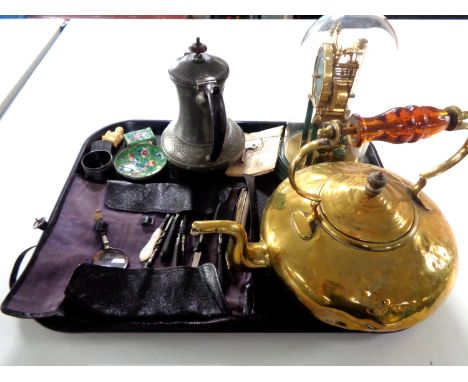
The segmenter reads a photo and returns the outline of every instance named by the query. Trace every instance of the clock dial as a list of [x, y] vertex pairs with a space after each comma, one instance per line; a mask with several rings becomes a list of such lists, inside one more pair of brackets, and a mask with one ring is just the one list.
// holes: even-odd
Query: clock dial
[[322, 107], [326, 104], [331, 93], [332, 88], [333, 64], [333, 44], [324, 43], [320, 48], [317, 55], [314, 70], [312, 89], [312, 100], [315, 107]]

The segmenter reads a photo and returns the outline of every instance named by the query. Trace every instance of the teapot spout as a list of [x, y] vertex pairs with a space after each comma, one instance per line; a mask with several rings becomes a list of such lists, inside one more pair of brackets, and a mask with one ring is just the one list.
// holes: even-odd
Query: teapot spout
[[236, 267], [257, 268], [268, 267], [270, 262], [265, 243], [261, 240], [256, 243], [248, 243], [247, 233], [242, 225], [233, 221], [223, 220], [215, 220], [211, 221], [194, 221], [192, 224], [191, 235], [210, 234], [225, 234], [230, 235], [233, 239], [234, 244], [232, 250], [227, 250], [227, 263], [229, 267]]

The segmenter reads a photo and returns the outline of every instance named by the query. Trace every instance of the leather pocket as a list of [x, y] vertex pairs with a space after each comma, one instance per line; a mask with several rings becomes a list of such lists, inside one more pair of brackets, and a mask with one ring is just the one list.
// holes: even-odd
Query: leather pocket
[[209, 185], [189, 185], [170, 183], [152, 183], [146, 184], [132, 183], [124, 181], [108, 181], [105, 199], [105, 203], [106, 207], [111, 209], [139, 213], [149, 213], [153, 212], [166, 213], [178, 213], [184, 211], [189, 211], [200, 214], [209, 214], [213, 213], [224, 191], [228, 187]]
[[84, 313], [104, 318], [137, 321], [168, 322], [201, 322], [231, 317], [216, 274], [216, 270], [212, 264], [205, 264], [197, 268], [187, 267], [178, 267], [155, 269], [122, 269], [105, 267], [88, 264], [81, 264], [74, 272], [65, 292], [67, 304], [71, 304]]

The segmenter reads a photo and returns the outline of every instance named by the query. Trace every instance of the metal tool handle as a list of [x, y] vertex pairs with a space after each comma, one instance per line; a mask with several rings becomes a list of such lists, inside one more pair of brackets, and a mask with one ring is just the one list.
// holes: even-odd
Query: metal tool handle
[[170, 257], [173, 252], [174, 246], [177, 236], [177, 232], [179, 227], [180, 221], [180, 214], [176, 214], [167, 229], [166, 237], [162, 245], [160, 255], [161, 260], [166, 262]]
[[171, 262], [171, 266], [177, 266], [177, 265], [185, 262], [185, 238], [187, 233], [188, 227], [188, 214], [184, 212], [180, 222], [177, 238], [174, 248], [173, 257]]
[[386, 112], [373, 117], [364, 118], [357, 114], [353, 114], [349, 118], [343, 133], [348, 136], [348, 141], [353, 147], [358, 147], [365, 143], [373, 141], [383, 141], [396, 144], [405, 143], [411, 143], [429, 137], [446, 130], [456, 130], [462, 127], [461, 121], [464, 119], [464, 113], [457, 107], [453, 106], [443, 109], [427, 106], [422, 107], [414, 106], [408, 106], [406, 107], [399, 107], [391, 109]]
[[177, 266], [179, 262], [179, 257], [181, 242], [181, 237], [179, 233], [176, 239], [176, 241], [174, 245], [170, 266], [173, 267]]

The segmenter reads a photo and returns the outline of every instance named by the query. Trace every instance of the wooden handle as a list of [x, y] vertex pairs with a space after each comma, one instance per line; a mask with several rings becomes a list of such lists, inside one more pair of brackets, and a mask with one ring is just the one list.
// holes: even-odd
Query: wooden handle
[[344, 133], [348, 135], [350, 144], [355, 147], [359, 147], [364, 143], [378, 140], [397, 144], [402, 143], [411, 143], [434, 135], [445, 130], [451, 130], [455, 128], [457, 123], [456, 118], [452, 118], [452, 113], [446, 109], [443, 110], [428, 106], [421, 107], [415, 106], [409, 106], [394, 108], [382, 114], [368, 118], [364, 118], [356, 114], [351, 115]]

